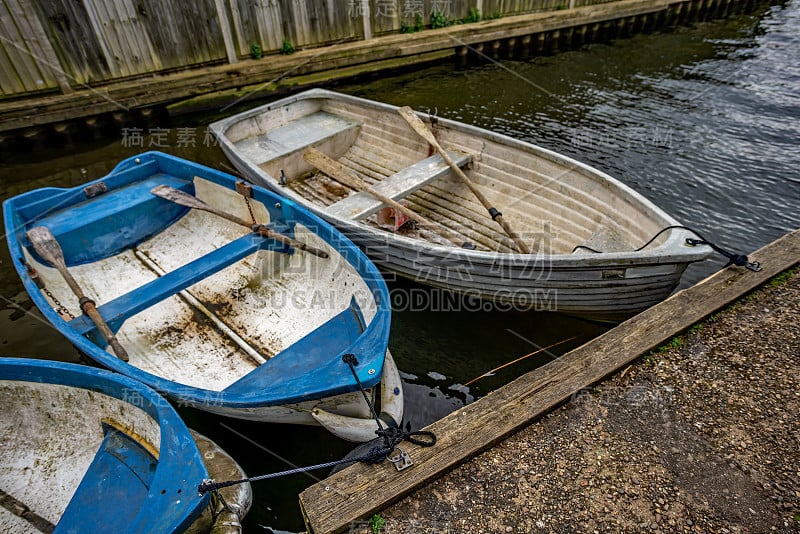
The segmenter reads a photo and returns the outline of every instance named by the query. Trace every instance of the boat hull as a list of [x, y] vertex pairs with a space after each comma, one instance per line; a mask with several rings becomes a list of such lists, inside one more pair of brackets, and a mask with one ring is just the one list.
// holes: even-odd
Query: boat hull
[[[535, 251], [524, 255], [501, 237], [486, 213], [454, 177], [439, 172], [435, 181], [423, 181], [393, 199], [405, 199], [418, 212], [464, 237], [464, 242], [480, 245], [473, 250], [438, 240], [420, 238], [421, 231], [388, 232], [359, 213], [355, 221], [325, 189], [291, 185], [302, 182], [313, 167], [303, 163], [302, 152], [313, 147], [344, 163], [363, 180], [379, 186], [418, 166], [430, 150], [399, 117], [396, 107], [323, 90], [312, 90], [215, 122], [211, 127], [227, 157], [246, 178], [279, 192], [329, 221], [366, 252], [377, 265], [411, 280], [499, 305], [501, 309], [556, 311], [598, 320], [620, 321], [664, 299], [675, 289], [688, 263], [706, 258], [712, 251], [707, 247], [686, 247], [685, 238], [693, 234], [679, 228], [669, 229], [644, 250], [635, 250], [662, 229], [679, 225], [673, 218], [616, 179], [574, 160], [522, 141], [437, 117], [435, 131], [442, 145], [469, 160], [464, 170], [487, 197], [495, 199], [512, 227]], [[316, 117], [320, 132], [304, 146], [287, 135], [287, 128]], [[280, 135], [283, 145], [297, 145], [282, 152], [273, 140]], [[599, 243], [610, 246], [600, 253], [590, 251]], [[290, 178], [287, 186], [279, 179], [280, 171]], [[623, 237], [608, 242], [608, 235]], [[329, 191], [332, 184], [320, 182]]]
[[3, 465], [0, 469], [4, 492], [30, 511], [24, 514], [15, 514], [12, 507], [0, 507], [0, 530], [7, 532], [39, 532], [53, 525], [60, 532], [183, 532], [208, 505], [208, 497], [197, 496], [197, 485], [209, 476], [198, 449], [187, 428], [167, 402], [150, 389], [124, 376], [93, 368], [57, 362], [0, 357], [0, 394], [3, 406], [0, 428]]

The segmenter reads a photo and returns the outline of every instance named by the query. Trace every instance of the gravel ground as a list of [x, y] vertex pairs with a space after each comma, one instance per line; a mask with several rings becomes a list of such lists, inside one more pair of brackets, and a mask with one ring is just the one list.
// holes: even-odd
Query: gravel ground
[[382, 512], [385, 532], [467, 532], [471, 533], [538, 532], [715, 532], [800, 532], [800, 304], [800, 271], [796, 270], [786, 281], [768, 285], [669, 344], [669, 348], [645, 357], [594, 388], [578, 393], [571, 402]]

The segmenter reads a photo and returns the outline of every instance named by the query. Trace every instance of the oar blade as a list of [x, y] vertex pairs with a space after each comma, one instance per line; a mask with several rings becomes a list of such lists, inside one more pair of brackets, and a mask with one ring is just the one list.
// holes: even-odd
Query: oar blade
[[111, 346], [117, 356], [124, 361], [129, 361], [129, 357], [126, 351], [120, 344], [111, 330], [96, 308], [92, 300], [86, 298], [80, 286], [66, 267], [63, 252], [55, 237], [47, 227], [37, 226], [28, 230], [27, 235], [37, 253], [40, 257], [54, 266], [60, 273], [80, 302], [81, 308], [97, 327], [101, 334]]
[[304, 160], [327, 175], [337, 180], [354, 189], [360, 189], [359, 185], [360, 180], [356, 177], [351, 175], [350, 171], [340, 163], [334, 160], [319, 150], [312, 147], [305, 151], [303, 155]]
[[38, 226], [28, 230], [27, 235], [38, 255], [53, 266], [66, 268], [63, 252], [60, 246], [50, 230], [44, 226]]
[[207, 209], [208, 205], [196, 197], [174, 188], [163, 184], [152, 188], [150, 192], [154, 195], [177, 204], [187, 207], [199, 209]]
[[196, 197], [178, 189], [162, 184], [151, 189], [151, 194], [180, 205], [187, 207], [204, 211], [211, 213], [235, 223], [250, 228], [253, 224], [235, 215], [219, 209], [208, 204]]
[[434, 147], [438, 147], [439, 145], [432, 132], [410, 107], [405, 106], [398, 109], [398, 112], [414, 130]]

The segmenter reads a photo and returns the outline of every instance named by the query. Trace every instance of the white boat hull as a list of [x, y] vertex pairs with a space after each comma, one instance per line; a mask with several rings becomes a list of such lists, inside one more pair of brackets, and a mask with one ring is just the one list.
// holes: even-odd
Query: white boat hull
[[[373, 418], [361, 392], [353, 392], [333, 397], [291, 405], [269, 406], [254, 408], [234, 408], [210, 404], [188, 405], [217, 415], [261, 422], [321, 426], [341, 439], [353, 442], [364, 442], [374, 439], [377, 425]], [[381, 420], [393, 426], [399, 426], [403, 419], [404, 400], [401, 380], [395, 362], [387, 349], [380, 387], [380, 412]], [[366, 390], [367, 396], [374, 402], [373, 392], [371, 388]]]
[[[411, 208], [476, 246], [476, 250], [463, 248], [419, 230], [386, 231], [375, 223], [374, 215], [354, 220], [341, 209], [341, 186], [317, 174], [307, 177], [314, 169], [301, 158], [310, 146], [321, 150], [376, 187], [429, 157], [428, 147], [397, 113], [396, 107], [326, 91], [312, 90], [217, 122], [211, 126], [229, 160], [249, 179], [281, 193], [325, 218], [361, 247], [378, 266], [418, 282], [521, 310], [552, 310], [599, 320], [621, 320], [665, 299], [676, 287], [688, 263], [706, 258], [711, 252], [708, 247], [686, 247], [685, 238], [694, 235], [682, 229], [670, 229], [642, 251], [635, 250], [661, 230], [679, 223], [645, 198], [608, 175], [576, 161], [531, 144], [452, 121], [437, 119], [435, 131], [440, 143], [448, 150], [472, 159], [466, 171], [473, 183], [494, 203], [512, 227], [535, 251], [530, 254], [520, 254], [460, 181], [450, 174], [399, 195]], [[602, 254], [575, 247], [581, 245], [595, 247], [604, 246]], [[296, 124], [294, 136], [310, 135], [308, 142], [291, 138], [291, 127]], [[282, 170], [290, 180], [285, 187], [278, 178]]]

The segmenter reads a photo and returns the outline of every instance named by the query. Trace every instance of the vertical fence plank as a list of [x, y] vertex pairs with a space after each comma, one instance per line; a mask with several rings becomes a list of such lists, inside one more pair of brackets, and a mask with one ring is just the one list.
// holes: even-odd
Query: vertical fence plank
[[261, 0], [253, 3], [253, 7], [257, 10], [256, 17], [258, 25], [256, 34], [261, 45], [265, 51], [269, 50], [276, 51], [280, 49], [286, 36], [283, 29], [282, 20], [282, 11], [280, 3], [276, 0]]
[[233, 27], [233, 34], [235, 41], [236, 50], [238, 55], [245, 55], [250, 54], [249, 45], [245, 37], [243, 26], [241, 22], [241, 16], [237, 0], [228, 0], [228, 5], [230, 10]]
[[3, 44], [0, 47], [0, 69], [3, 73], [3, 76], [0, 76], [0, 89], [5, 96], [26, 92], [26, 88], [17, 75], [11, 59], [7, 53], [7, 48], [12, 45], [3, 38], [0, 42]]
[[215, 0], [216, 13], [220, 26], [226, 52], [228, 61], [229, 64], [237, 63], [238, 59], [232, 33], [229, 22], [227, 11], [223, 2], [225, 0]]
[[104, 57], [112, 76], [119, 77], [127, 75], [120, 67], [119, 63], [114, 56], [111, 51], [108, 43], [109, 39], [105, 34], [102, 21], [94, 4], [93, 0], [84, 0], [83, 5], [86, 11], [87, 17]]
[[[6, 56], [12, 67], [8, 74], [18, 81], [23, 92], [33, 92], [49, 88], [37, 65], [37, 60], [28, 45], [26, 37], [17, 24], [9, 6], [4, 1], [0, 6], [0, 35], [4, 36], [2, 41]], [[52, 82], [50, 88], [56, 85]]]
[[3, 92], [7, 94], [19, 93], [34, 90], [36, 85], [31, 86], [32, 78], [27, 66], [26, 58], [20, 49], [22, 40], [16, 29], [6, 4], [2, 3], [0, 7], [0, 35], [3, 48], [3, 58], [2, 63], [3, 69], [2, 84]]
[[46, 33], [62, 65], [73, 80], [80, 84], [110, 79], [113, 75], [102, 51], [100, 44], [89, 23], [87, 13], [83, 4], [79, 2], [72, 2], [68, 0], [54, 0], [47, 2], [36, 2], [36, 7]]
[[35, 11], [31, 10], [25, 10], [18, 0], [6, 0], [12, 14], [19, 26], [23, 34], [29, 36], [30, 48], [41, 72], [45, 75], [46, 86], [51, 86], [49, 78], [54, 79], [64, 94], [73, 92], [64, 69], [60, 64], [59, 60], [49, 40]]

